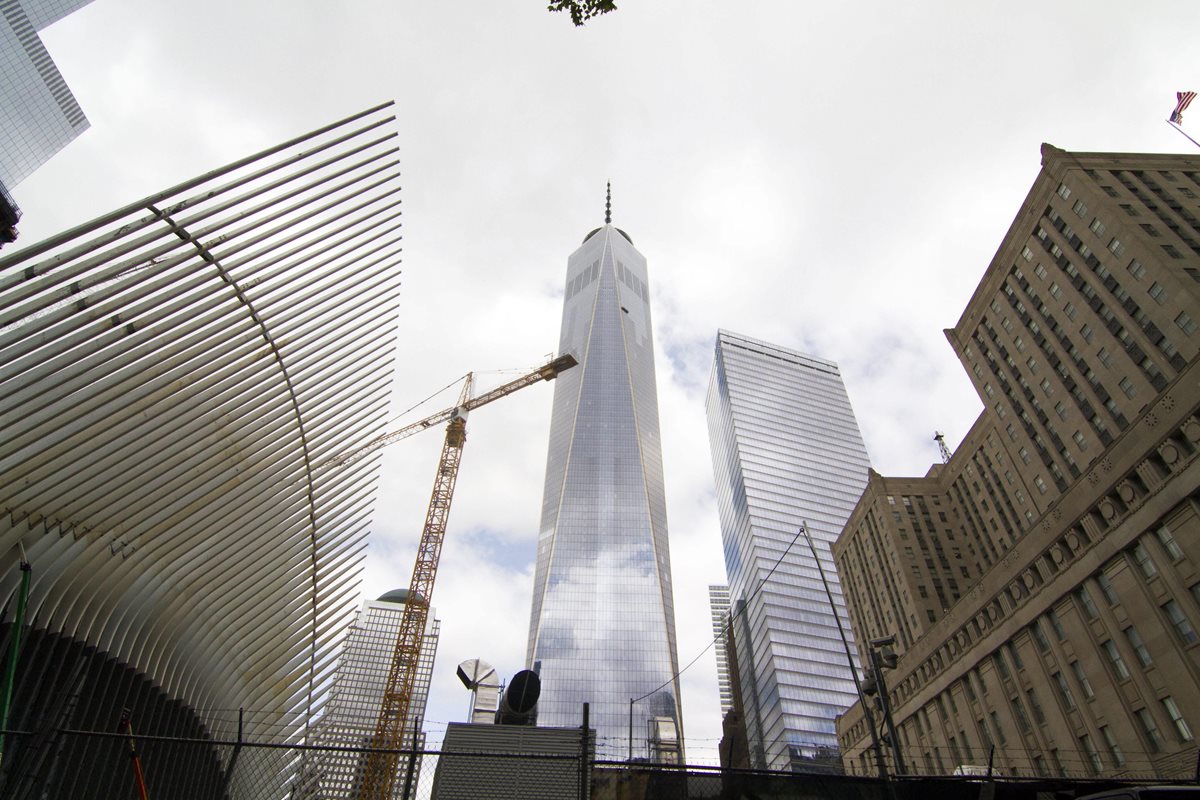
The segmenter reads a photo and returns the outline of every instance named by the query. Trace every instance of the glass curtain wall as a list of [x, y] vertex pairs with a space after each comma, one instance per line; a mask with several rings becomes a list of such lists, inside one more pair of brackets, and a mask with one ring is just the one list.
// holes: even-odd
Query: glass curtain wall
[[836, 363], [732, 333], [719, 331], [707, 402], [709, 431], [735, 635], [738, 672], [753, 766], [768, 769], [822, 770], [839, 768], [835, 718], [857, 699], [847, 656], [816, 564], [804, 537], [795, 538], [803, 522], [808, 525], [848, 636], [851, 632], [830, 549], [866, 486], [869, 458]]
[[[597, 731], [597, 754], [602, 758], [663, 758], [661, 746], [650, 747], [651, 731], [673, 730], [682, 743], [673, 605], [646, 261], [624, 233], [608, 224], [590, 234], [569, 260], [559, 352], [572, 352], [581, 364], [556, 380], [528, 648], [529, 665], [540, 673], [542, 688], [538, 719], [541, 726], [580, 726], [583, 702], [590, 703], [590, 723]], [[682, 759], [681, 743], [671, 760]], [[631, 734], [630, 701], [635, 699]]]

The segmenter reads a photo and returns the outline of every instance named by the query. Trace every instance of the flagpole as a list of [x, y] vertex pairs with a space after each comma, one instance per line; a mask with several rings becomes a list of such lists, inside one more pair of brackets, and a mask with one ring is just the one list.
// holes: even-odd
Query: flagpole
[[1180, 133], [1186, 138], [1193, 144], [1200, 148], [1200, 142], [1198, 142], [1181, 129], [1182, 128], [1168, 119], [1167, 121], [1169, 125]]

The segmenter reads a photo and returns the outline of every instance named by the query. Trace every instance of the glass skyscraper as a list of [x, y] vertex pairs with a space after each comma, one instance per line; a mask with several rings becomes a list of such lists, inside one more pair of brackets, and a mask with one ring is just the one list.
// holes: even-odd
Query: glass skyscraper
[[[348, 632], [325, 712], [315, 727], [311, 742], [324, 747], [362, 748], [369, 745], [375, 730], [408, 594], [408, 589], [397, 589], [382, 595], [378, 600], [365, 602]], [[305, 770], [305, 779], [296, 797], [316, 800], [354, 799], [359, 796], [366, 757], [361, 752], [346, 750], [315, 750]], [[430, 609], [420, 654], [407, 726], [400, 747], [423, 749], [426, 735], [422, 730], [440, 630], [434, 609]], [[402, 796], [408, 772], [408, 756], [402, 756], [398, 764], [398, 775], [391, 795], [398, 799]], [[420, 772], [419, 759], [413, 773]]]
[[[624, 232], [608, 224], [590, 233], [569, 258], [559, 351], [573, 353], [581, 364], [556, 380], [527, 657], [543, 682], [537, 723], [542, 726], [580, 726], [583, 702], [590, 702], [590, 723], [596, 730], [600, 757], [673, 759], [682, 759], [682, 732], [670, 564], [646, 263]], [[633, 704], [632, 736], [630, 732], [630, 700]]]
[[6, 0], [0, 3], [0, 153], [0, 185], [11, 189], [88, 127], [87, 120], [37, 34], [52, 23], [88, 4], [89, 0]]
[[807, 523], [843, 621], [846, 613], [830, 550], [866, 485], [869, 461], [837, 364], [727, 331], [719, 331], [707, 402], [707, 414], [732, 613], [738, 679], [753, 767], [773, 769], [824, 769], [837, 759], [836, 717], [858, 699], [844, 648], [814, 557], [799, 529]]

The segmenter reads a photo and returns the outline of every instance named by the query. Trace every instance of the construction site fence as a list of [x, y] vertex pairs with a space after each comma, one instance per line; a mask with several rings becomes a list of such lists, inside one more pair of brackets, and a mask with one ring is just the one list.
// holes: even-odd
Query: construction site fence
[[0, 756], [0, 798], [13, 800], [99, 798], [150, 800], [351, 800], [359, 797], [356, 779], [371, 751], [397, 754], [396, 782], [389, 800], [506, 800], [827, 800], [1067, 800], [1122, 786], [1196, 782], [1196, 773], [1126, 775], [1118, 779], [1066, 775], [1050, 778], [1003, 776], [907, 776], [885, 779], [840, 774], [733, 770], [710, 766], [674, 766], [594, 760], [586, 754], [547, 754], [421, 750], [374, 750], [362, 747], [331, 747], [257, 741], [221, 741], [61, 729], [41, 734], [19, 731], [3, 731], [3, 752]]

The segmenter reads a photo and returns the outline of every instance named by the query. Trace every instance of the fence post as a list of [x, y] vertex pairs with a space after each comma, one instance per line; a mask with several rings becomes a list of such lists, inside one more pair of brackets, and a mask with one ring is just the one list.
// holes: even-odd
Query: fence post
[[588, 751], [589, 729], [589, 703], [585, 702], [583, 706], [583, 719], [581, 731], [581, 737], [578, 800], [585, 800], [588, 796]]
[[408, 761], [408, 769], [404, 771], [404, 793], [402, 796], [403, 800], [407, 800], [413, 796], [413, 774], [416, 770], [416, 730], [414, 727], [413, 732], [413, 752], [409, 754]]

